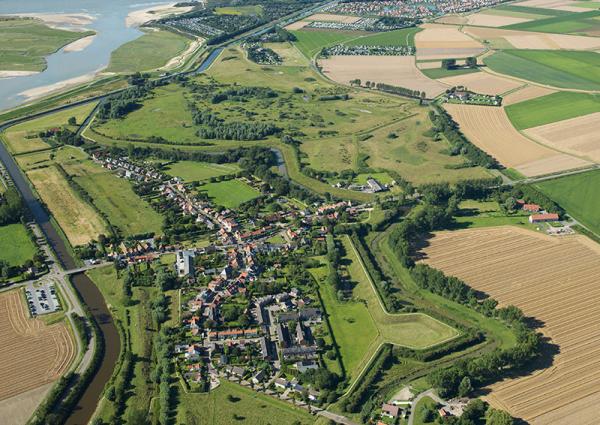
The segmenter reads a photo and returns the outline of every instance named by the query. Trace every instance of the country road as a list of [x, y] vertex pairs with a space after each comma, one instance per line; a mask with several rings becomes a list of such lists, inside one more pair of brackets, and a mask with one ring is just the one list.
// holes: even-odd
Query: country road
[[415, 409], [418, 403], [421, 399], [425, 397], [429, 397], [437, 403], [441, 404], [445, 404], [445, 401], [440, 398], [434, 393], [433, 388], [419, 394], [412, 402], [411, 407], [411, 411], [410, 415], [408, 419], [408, 425], [414, 425]]

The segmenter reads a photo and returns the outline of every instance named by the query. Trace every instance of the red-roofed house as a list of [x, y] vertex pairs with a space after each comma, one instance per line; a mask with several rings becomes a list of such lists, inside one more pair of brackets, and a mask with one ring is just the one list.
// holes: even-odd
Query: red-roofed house
[[547, 222], [551, 222], [558, 221], [559, 219], [559, 215], [555, 213], [547, 213], [543, 214], [534, 214], [529, 217], [529, 223]]
[[525, 211], [532, 212], [539, 212], [541, 208], [539, 205], [535, 204], [524, 204], [521, 208]]

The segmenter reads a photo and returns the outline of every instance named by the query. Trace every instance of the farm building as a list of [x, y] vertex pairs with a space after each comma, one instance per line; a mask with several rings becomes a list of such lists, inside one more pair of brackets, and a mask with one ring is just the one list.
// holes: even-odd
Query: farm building
[[558, 221], [559, 219], [559, 215], [555, 213], [546, 213], [544, 214], [534, 214], [529, 217], [529, 222], [532, 223], [547, 222], [551, 222]]
[[398, 417], [400, 412], [400, 408], [397, 406], [390, 404], [383, 404], [382, 407], [382, 414], [389, 417], [393, 418], [397, 418]]
[[535, 204], [525, 204], [521, 207], [524, 211], [533, 212], [539, 212], [541, 208], [539, 205]]

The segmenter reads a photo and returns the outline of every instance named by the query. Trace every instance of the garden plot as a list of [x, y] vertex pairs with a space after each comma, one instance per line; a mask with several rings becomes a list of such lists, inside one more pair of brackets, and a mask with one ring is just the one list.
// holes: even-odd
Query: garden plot
[[478, 72], [472, 73], [438, 79], [441, 82], [450, 86], [465, 86], [467, 89], [480, 94], [497, 95], [507, 92], [523, 85], [524, 83], [483, 72]]

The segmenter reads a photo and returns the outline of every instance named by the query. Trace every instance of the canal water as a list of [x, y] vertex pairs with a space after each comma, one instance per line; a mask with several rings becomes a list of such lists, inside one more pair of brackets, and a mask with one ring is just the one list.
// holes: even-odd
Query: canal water
[[10, 78], [0, 78], [0, 110], [17, 106], [27, 100], [21, 93], [27, 90], [46, 86], [95, 72], [103, 68], [108, 64], [111, 52], [123, 44], [140, 36], [143, 33], [136, 28], [126, 26], [125, 19], [130, 12], [166, 3], [165, 1], [156, 1], [142, 2], [136, 0], [0, 0], [0, 15], [11, 14], [45, 13], [54, 14], [84, 14], [92, 16], [94, 20], [84, 27], [93, 30], [98, 33], [90, 45], [80, 51], [66, 52], [62, 49], [47, 57], [48, 66], [46, 70], [35, 75]]

